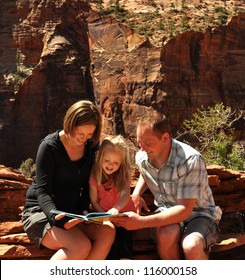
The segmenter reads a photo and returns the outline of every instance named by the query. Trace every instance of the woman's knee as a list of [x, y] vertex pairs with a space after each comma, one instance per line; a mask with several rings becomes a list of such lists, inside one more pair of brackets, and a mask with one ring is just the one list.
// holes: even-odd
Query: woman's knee
[[74, 228], [68, 231], [65, 231], [57, 228], [53, 228], [49, 231], [48, 231], [43, 240], [42, 245], [46, 246], [46, 247], [57, 251], [55, 255], [54, 254], [54, 259], [68, 259], [79, 260], [86, 259], [90, 252], [92, 247], [90, 240], [81, 232]]
[[60, 241], [61, 247], [63, 246], [67, 251], [71, 259], [85, 259], [89, 254], [91, 250], [92, 246], [90, 239], [82, 232], [78, 229], [75, 227], [63, 233], [63, 237], [60, 237]]
[[92, 248], [92, 246], [91, 241], [83, 236], [80, 237], [82, 238], [77, 237], [73, 239], [71, 238], [70, 246], [68, 246], [67, 251], [68, 249], [71, 255], [72, 255], [74, 259], [86, 259], [90, 252]]

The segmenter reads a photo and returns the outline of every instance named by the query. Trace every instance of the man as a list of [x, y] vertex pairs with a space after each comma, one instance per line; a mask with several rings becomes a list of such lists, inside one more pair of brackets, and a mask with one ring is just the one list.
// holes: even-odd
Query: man
[[[138, 210], [137, 214], [132, 212], [128, 212], [129, 218], [118, 218], [113, 220], [117, 224], [131, 230], [142, 228], [153, 228], [157, 244], [158, 252], [161, 259], [188, 259], [192, 260], [197, 259], [208, 259], [210, 249], [215, 243], [219, 236], [219, 231], [218, 224], [222, 214], [221, 209], [215, 205], [211, 189], [208, 184], [207, 170], [203, 159], [199, 152], [188, 145], [171, 138], [169, 125], [165, 116], [157, 112], [148, 116], [144, 116], [139, 122], [137, 129], [137, 139], [140, 149], [136, 155], [136, 163], [140, 172], [140, 176], [133, 193], [133, 199]], [[142, 206], [142, 200], [141, 196], [148, 187], [154, 196], [154, 201], [157, 207], [154, 215], [140, 216], [139, 213]]]

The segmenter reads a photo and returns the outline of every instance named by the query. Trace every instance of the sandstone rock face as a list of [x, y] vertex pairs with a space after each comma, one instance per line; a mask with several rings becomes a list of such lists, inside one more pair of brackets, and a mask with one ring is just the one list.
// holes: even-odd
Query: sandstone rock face
[[[0, 199], [1, 203], [0, 212], [0, 259], [48, 259], [52, 256], [53, 251], [47, 249], [41, 250], [37, 249], [24, 232], [22, 224], [20, 220], [20, 215], [24, 205], [26, 191], [31, 184], [32, 180], [24, 176], [16, 170], [2, 165], [0, 167]], [[208, 166], [209, 180], [210, 184], [213, 191], [216, 204], [222, 208], [223, 214], [220, 224], [222, 235], [226, 238], [218, 244], [211, 256], [214, 259], [244, 259], [245, 234], [240, 235], [241, 225], [238, 219], [236, 211], [241, 210], [245, 210], [244, 198], [245, 194], [245, 172], [235, 172], [220, 166]], [[155, 245], [150, 238], [149, 230], [143, 229], [134, 232], [134, 245], [135, 259], [154, 259], [158, 258]], [[144, 199], [151, 208], [153, 199], [150, 193], [145, 193]], [[222, 251], [228, 249], [232, 249], [238, 247], [235, 252], [230, 251], [227, 254]], [[135, 181], [137, 178], [137, 172], [135, 172], [132, 179]]]
[[[236, 17], [232, 19], [228, 26], [218, 28], [214, 30], [208, 30], [204, 33], [190, 32], [182, 34], [173, 39], [163, 48], [161, 57], [162, 73], [165, 78], [162, 83], [166, 88], [170, 88], [169, 101], [169, 106], [174, 107], [174, 104], [178, 99], [176, 108], [180, 112], [175, 115], [187, 117], [195, 111], [196, 107], [203, 105], [206, 107], [221, 101], [225, 104], [229, 104], [232, 108], [237, 108], [244, 109], [244, 95], [245, 83], [244, 79], [245, 69], [245, 45], [244, 41], [239, 35], [239, 39], [236, 34], [245, 34], [245, 14], [240, 17]], [[188, 114], [184, 113], [188, 107]], [[240, 131], [242, 132], [244, 138], [244, 131]]]
[[[214, 195], [216, 204], [220, 206], [224, 214], [225, 213], [230, 213], [235, 212], [241, 210], [245, 210], [245, 199], [244, 201], [245, 193], [245, 172], [241, 172], [235, 171], [215, 165], [210, 165], [212, 166], [208, 166], [209, 182], [212, 189]], [[212, 182], [212, 176], [215, 176], [217, 180]]]
[[61, 1], [57, 3], [53, 1], [45, 1], [41, 3], [37, 1], [10, 1], [4, 2], [1, 11], [1, 24], [5, 31], [0, 43], [1, 63], [3, 67], [0, 74], [1, 96], [1, 128], [0, 142], [5, 151], [1, 150], [0, 163], [9, 162], [9, 166], [19, 166], [22, 161], [29, 157], [34, 158], [37, 150], [37, 146], [44, 135], [61, 127], [65, 111], [71, 104], [80, 99], [89, 99], [94, 100], [90, 71], [89, 70], [90, 60], [87, 30], [87, 24], [83, 16], [90, 9], [84, 1]]
[[0, 165], [0, 198], [1, 202], [0, 217], [0, 222], [7, 221], [18, 221], [20, 218], [20, 214], [22, 210], [23, 204], [24, 206], [26, 192], [30, 185], [33, 179], [27, 178], [22, 174], [18, 171], [14, 169], [5, 167], [4, 165]]
[[[174, 132], [178, 130], [181, 122], [202, 105], [207, 107], [221, 101], [235, 109], [244, 110], [245, 43], [243, 39], [245, 34], [245, 13], [232, 18], [229, 25], [202, 33], [196, 32], [187, 32], [176, 37], [167, 42], [161, 47], [153, 47], [148, 39], [133, 32], [126, 24], [122, 24], [110, 17], [102, 17], [89, 6], [88, 1], [77, 1], [65, 0], [57, 1], [47, 0], [43, 1], [9, 0], [2, 3], [0, 19], [1, 28], [0, 47], [0, 146], [5, 148], [0, 150], [0, 163], [8, 166], [19, 167], [22, 161], [28, 158], [35, 158], [38, 144], [46, 134], [62, 127], [63, 116], [67, 108], [74, 102], [80, 99], [90, 99], [99, 105], [104, 119], [104, 133], [121, 133], [135, 145], [135, 136], [136, 118], [147, 110], [155, 109], [163, 112], [170, 117]], [[241, 120], [237, 125], [237, 134], [240, 139], [244, 139], [244, 124]]]

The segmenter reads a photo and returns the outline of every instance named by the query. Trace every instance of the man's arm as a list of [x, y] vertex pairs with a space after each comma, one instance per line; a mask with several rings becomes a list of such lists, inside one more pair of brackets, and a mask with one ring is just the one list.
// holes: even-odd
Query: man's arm
[[145, 192], [148, 187], [142, 175], [140, 173], [140, 175], [136, 184], [135, 188], [133, 192], [133, 195], [138, 196], [142, 197], [140, 196]]
[[136, 209], [137, 213], [139, 214], [141, 210], [142, 206], [146, 211], [149, 211], [149, 209], [146, 204], [144, 200], [141, 197], [144, 192], [148, 189], [148, 187], [142, 175], [140, 174], [139, 178], [137, 182], [134, 190], [132, 196], [132, 201], [134, 202]]
[[179, 204], [156, 214], [145, 216], [141, 216], [133, 212], [127, 212], [128, 218], [113, 218], [112, 221], [116, 223], [116, 225], [122, 226], [129, 230], [134, 230], [142, 228], [146, 228], [166, 226], [167, 225], [179, 223], [189, 218], [191, 214], [196, 201], [195, 197], [188, 199], [182, 199], [178, 200]]

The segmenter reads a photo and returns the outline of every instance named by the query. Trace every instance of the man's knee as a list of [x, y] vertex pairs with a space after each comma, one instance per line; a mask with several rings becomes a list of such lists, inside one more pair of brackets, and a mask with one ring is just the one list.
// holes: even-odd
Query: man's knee
[[205, 246], [205, 242], [203, 238], [199, 235], [195, 233], [194, 233], [187, 235], [182, 241], [182, 246], [185, 259], [190, 260], [207, 260], [209, 256], [209, 254], [204, 250]]
[[202, 250], [203, 252], [204, 248], [204, 242], [203, 238], [199, 236], [194, 233], [192, 234], [190, 234], [183, 238], [182, 243], [182, 247], [184, 252], [189, 253], [187, 252], [192, 252], [198, 250], [198, 251]]

